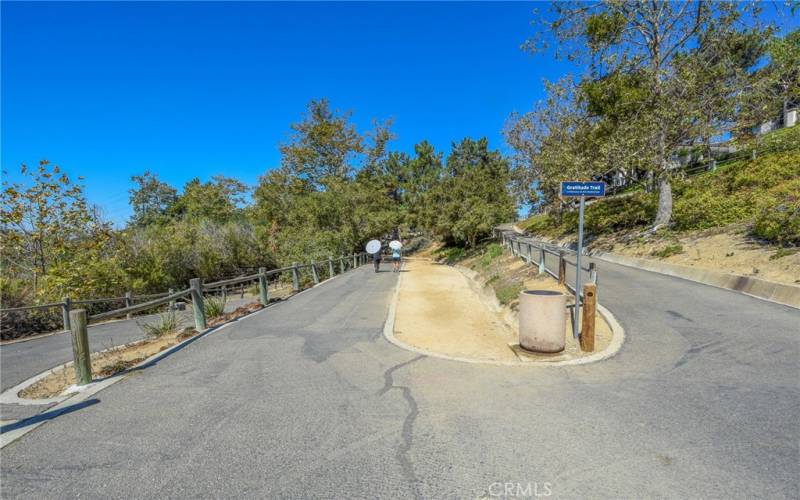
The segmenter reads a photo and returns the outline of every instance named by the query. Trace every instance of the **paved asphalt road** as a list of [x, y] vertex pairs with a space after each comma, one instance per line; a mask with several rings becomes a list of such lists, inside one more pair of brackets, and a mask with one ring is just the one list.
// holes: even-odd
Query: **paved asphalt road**
[[[70, 333], [62, 332], [53, 335], [43, 336], [21, 342], [7, 344], [0, 346], [0, 386], [5, 390], [46, 370], [72, 360], [72, 347]], [[156, 320], [158, 315], [137, 316], [131, 320], [113, 321], [92, 326], [88, 328], [90, 347], [94, 352], [125, 344], [146, 337], [138, 324]], [[237, 296], [229, 298], [226, 304], [226, 310], [231, 311], [240, 305], [256, 300], [252, 298], [241, 299]], [[193, 319], [191, 315], [191, 309], [187, 308], [183, 316], [185, 326], [193, 326]]]
[[618, 356], [598, 364], [558, 368], [505, 367], [466, 364], [419, 356], [391, 345], [380, 335], [397, 275], [358, 269], [219, 331], [96, 395], [97, 403], [59, 417], [0, 451], [3, 498], [70, 498], [234, 497], [267, 498], [489, 497], [509, 493], [572, 498], [749, 498], [797, 498], [800, 473], [799, 311], [728, 291], [601, 262], [599, 298], [627, 328], [628, 339]]

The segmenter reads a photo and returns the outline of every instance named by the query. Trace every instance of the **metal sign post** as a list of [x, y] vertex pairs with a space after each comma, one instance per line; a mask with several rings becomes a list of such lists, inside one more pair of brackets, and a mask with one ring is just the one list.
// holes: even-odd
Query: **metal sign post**
[[592, 182], [566, 181], [561, 183], [561, 197], [579, 197], [580, 201], [579, 210], [579, 216], [577, 249], [575, 279], [575, 304], [573, 314], [573, 337], [577, 339], [579, 336], [579, 325], [581, 301], [581, 259], [583, 251], [583, 236], [585, 201], [586, 197], [603, 197], [605, 194], [605, 182]]
[[581, 258], [583, 250], [583, 234], [584, 218], [585, 196], [580, 196], [579, 215], [578, 237], [576, 263], [575, 292], [575, 306], [573, 316], [573, 337], [577, 340], [579, 333], [579, 314], [581, 303]]

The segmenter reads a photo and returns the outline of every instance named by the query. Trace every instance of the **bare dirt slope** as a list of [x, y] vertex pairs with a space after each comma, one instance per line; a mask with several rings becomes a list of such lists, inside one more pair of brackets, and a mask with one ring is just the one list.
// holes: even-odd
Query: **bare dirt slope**
[[795, 249], [782, 249], [755, 241], [748, 237], [742, 228], [731, 227], [714, 230], [696, 231], [666, 238], [627, 237], [617, 236], [599, 238], [590, 248], [633, 257], [659, 260], [670, 263], [707, 269], [744, 276], [759, 278], [780, 283], [796, 285], [800, 283], [800, 253]]

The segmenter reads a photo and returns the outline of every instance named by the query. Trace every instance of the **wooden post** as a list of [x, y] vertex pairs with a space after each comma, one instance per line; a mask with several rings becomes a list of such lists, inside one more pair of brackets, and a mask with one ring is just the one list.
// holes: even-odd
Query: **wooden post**
[[559, 252], [558, 283], [563, 286], [566, 282], [566, 261], [564, 257], [564, 252], [563, 250]]
[[62, 318], [64, 331], [70, 331], [71, 329], [70, 311], [71, 307], [71, 299], [66, 296], [62, 298]]
[[200, 278], [195, 278], [190, 280], [190, 284], [192, 301], [196, 330], [200, 332], [206, 329], [207, 325], [205, 315], [202, 291], [201, 282]]
[[86, 310], [82, 309], [69, 311], [72, 338], [73, 358], [77, 385], [85, 385], [91, 382], [92, 378], [90, 353], [90, 349], [88, 339], [88, 321]]
[[245, 290], [245, 285], [246, 284], [242, 283], [240, 285], [240, 299], [242, 299], [244, 298]]
[[596, 285], [593, 283], [588, 283], [583, 286], [584, 298], [582, 308], [582, 325], [580, 337], [580, 342], [581, 350], [585, 352], [590, 352], [594, 351], [595, 345], [595, 326], [596, 304]]
[[265, 267], [260, 267], [259, 270], [258, 280], [259, 288], [259, 295], [261, 304], [265, 306], [268, 305], [268, 284]]
[[[176, 311], [175, 300], [171, 300], [169, 303], [168, 308], [169, 306], [169, 311]], [[175, 291], [171, 288], [169, 288], [168, 291], [168, 295], [172, 295], [174, 292]]]
[[545, 261], [546, 255], [544, 248], [542, 248], [541, 250], [540, 248], [539, 267], [538, 272], [540, 275], [545, 273], [546, 267]]
[[298, 264], [297, 262], [293, 262], [292, 265], [293, 288], [293, 292], [298, 292], [300, 289], [299, 279]]
[[319, 282], [319, 277], [317, 269], [316, 264], [317, 263], [313, 262], [311, 264], [312, 277], [315, 285], [320, 283]]
[[[132, 291], [126, 291], [125, 294], [124, 299], [125, 303], [125, 307], [129, 307], [133, 305]], [[130, 320], [131, 318], [132, 320], [132, 315], [133, 314], [130, 313], [126, 314], [126, 319]]]
[[329, 278], [331, 278], [335, 275], [333, 260], [331, 256], [329, 256], [328, 259], [328, 264]]
[[227, 302], [227, 286], [223, 284], [221, 292], [223, 302]]

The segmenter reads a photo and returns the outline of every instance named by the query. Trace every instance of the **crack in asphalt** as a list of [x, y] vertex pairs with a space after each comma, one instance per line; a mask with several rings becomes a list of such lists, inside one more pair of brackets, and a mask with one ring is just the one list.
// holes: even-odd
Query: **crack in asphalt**
[[407, 361], [393, 366], [384, 372], [384, 386], [376, 395], [382, 396], [392, 389], [399, 389], [403, 397], [409, 408], [409, 411], [404, 420], [401, 436], [401, 441], [396, 451], [395, 456], [401, 468], [403, 476], [412, 486], [415, 498], [422, 498], [418, 488], [419, 481], [414, 471], [413, 465], [408, 455], [413, 443], [413, 426], [419, 412], [417, 403], [411, 392], [410, 388], [406, 386], [399, 386], [395, 385], [393, 380], [394, 372], [419, 360], [424, 358], [424, 355], [420, 355]]

